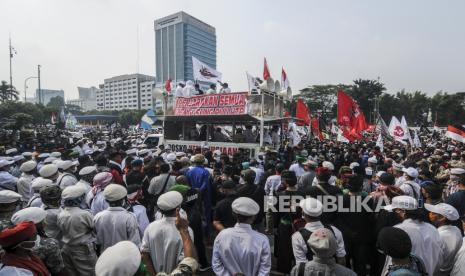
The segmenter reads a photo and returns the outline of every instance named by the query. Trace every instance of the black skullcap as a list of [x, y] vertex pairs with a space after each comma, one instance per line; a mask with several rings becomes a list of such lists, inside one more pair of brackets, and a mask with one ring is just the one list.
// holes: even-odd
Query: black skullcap
[[232, 180], [225, 180], [223, 183], [222, 181], [221, 188], [226, 189], [234, 189], [236, 187], [236, 183]]
[[383, 173], [379, 178], [380, 182], [384, 184], [390, 185], [394, 185], [395, 183], [395, 179], [393, 175], [389, 173]]

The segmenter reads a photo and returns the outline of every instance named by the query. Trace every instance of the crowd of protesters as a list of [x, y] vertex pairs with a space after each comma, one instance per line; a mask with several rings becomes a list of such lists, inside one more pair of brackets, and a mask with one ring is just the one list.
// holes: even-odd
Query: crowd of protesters
[[[226, 275], [465, 275], [465, 246], [462, 241], [465, 222], [465, 145], [428, 135], [422, 136], [423, 147], [414, 149], [396, 142], [386, 142], [382, 151], [370, 137], [358, 142], [345, 144], [328, 140], [305, 140], [293, 147], [288, 144], [266, 148], [252, 157], [249, 152], [238, 150], [232, 156], [200, 146], [180, 152], [161, 145], [154, 148], [147, 148], [140, 136], [121, 133], [103, 141], [95, 134], [72, 143], [50, 145], [46, 148], [30, 142], [27, 147], [20, 143], [4, 145], [0, 159], [0, 245], [2, 249], [0, 275], [190, 275], [204, 273]], [[361, 208], [355, 208], [356, 203], [363, 203]]]

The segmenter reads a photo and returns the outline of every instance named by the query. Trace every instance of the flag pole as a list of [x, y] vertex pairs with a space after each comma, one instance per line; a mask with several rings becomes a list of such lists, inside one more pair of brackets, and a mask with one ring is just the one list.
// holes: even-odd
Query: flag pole
[[10, 91], [14, 90], [13, 89], [12, 74], [12, 57], [13, 57], [11, 41], [11, 34], [9, 34], [9, 61], [10, 77]]
[[248, 74], [247, 70], [246, 72], [246, 76], [248, 85], [249, 94], [251, 94], [251, 90]]

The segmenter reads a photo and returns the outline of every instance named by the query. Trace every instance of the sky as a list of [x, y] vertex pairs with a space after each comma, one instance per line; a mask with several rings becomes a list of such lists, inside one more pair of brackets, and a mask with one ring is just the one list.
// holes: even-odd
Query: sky
[[[465, 1], [403, 0], [376, 1], [366, 0], [287, 0], [96, 0], [0, 0], [0, 79], [9, 81], [9, 67], [8, 38], [11, 33], [12, 43], [17, 52], [13, 59], [13, 83], [24, 98], [24, 79], [37, 74], [37, 64], [41, 65], [41, 88], [65, 90], [65, 99], [78, 98], [77, 86], [98, 86], [106, 78], [123, 74], [138, 73], [155, 75], [155, 54], [153, 20], [182, 10], [215, 27], [217, 36], [217, 69], [223, 73], [223, 80], [228, 82], [233, 91], [247, 91], [246, 71], [260, 77], [263, 71], [263, 57], [267, 58], [272, 77], [279, 80], [284, 66], [294, 92], [310, 85], [348, 83], [357, 78], [380, 79], [391, 94], [403, 89], [410, 91], [418, 90], [431, 94], [441, 90], [450, 92], [465, 91]], [[28, 97], [32, 97], [37, 86], [37, 80], [29, 80], [28, 85]]]

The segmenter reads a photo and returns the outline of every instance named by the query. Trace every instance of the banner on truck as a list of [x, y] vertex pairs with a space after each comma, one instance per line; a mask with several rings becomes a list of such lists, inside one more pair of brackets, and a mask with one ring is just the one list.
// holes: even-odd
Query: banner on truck
[[214, 115], [239, 115], [246, 114], [247, 110], [247, 92], [243, 93], [230, 93], [216, 94], [202, 95], [190, 97], [177, 97], [175, 107], [175, 116], [191, 116]]

